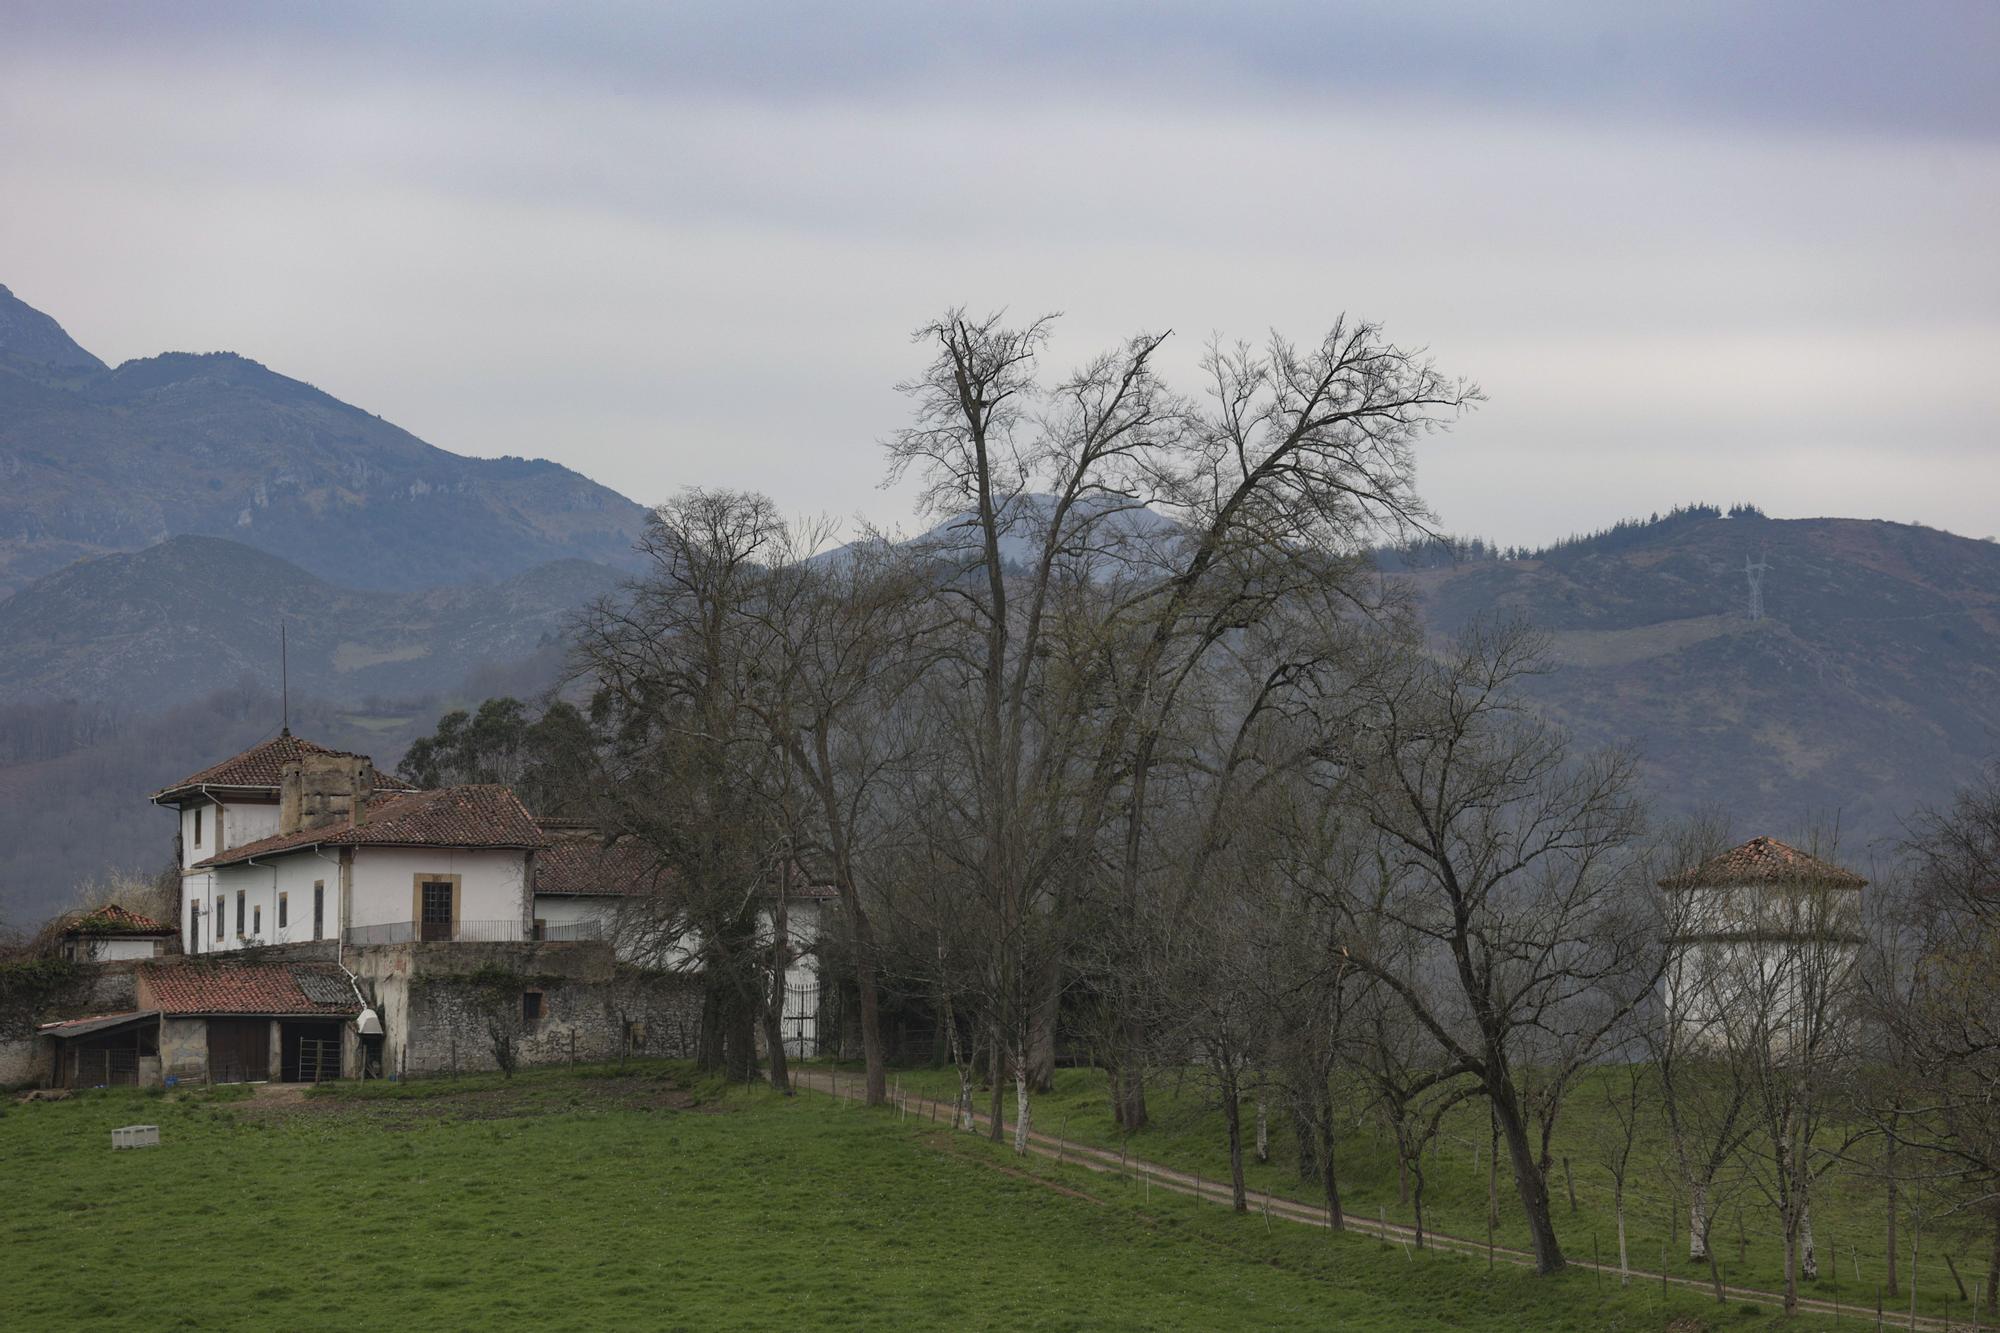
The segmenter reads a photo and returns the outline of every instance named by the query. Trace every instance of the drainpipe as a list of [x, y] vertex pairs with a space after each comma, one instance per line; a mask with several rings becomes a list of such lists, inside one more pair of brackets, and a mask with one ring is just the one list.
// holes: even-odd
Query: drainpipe
[[[357, 1036], [378, 1035], [383, 1031], [379, 1016], [363, 997], [359, 989], [357, 976], [344, 965], [344, 931], [336, 924], [336, 964], [348, 978], [360, 1010], [355, 1019]], [[322, 844], [314, 843], [309, 848], [316, 858], [336, 865], [337, 872], [341, 863], [325, 857], [319, 849]], [[364, 1047], [361, 1056], [361, 1075], [365, 1082], [366, 1055]]]
[[[272, 871], [273, 908], [272, 925], [275, 934], [277, 885], [278, 878], [276, 865], [272, 864], [268, 866]], [[253, 866], [260, 866], [253, 855], [246, 858], [244, 863]]]

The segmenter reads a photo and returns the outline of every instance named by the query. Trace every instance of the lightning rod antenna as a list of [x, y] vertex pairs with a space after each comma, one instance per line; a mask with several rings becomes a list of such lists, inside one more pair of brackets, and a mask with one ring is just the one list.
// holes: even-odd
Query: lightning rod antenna
[[288, 646], [286, 624], [281, 618], [281, 735], [289, 736]]

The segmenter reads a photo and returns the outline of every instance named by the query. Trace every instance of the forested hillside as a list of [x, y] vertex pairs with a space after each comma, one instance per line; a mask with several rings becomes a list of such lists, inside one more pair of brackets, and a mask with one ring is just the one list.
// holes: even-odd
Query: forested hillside
[[[1648, 793], [1663, 812], [1719, 807], [1743, 833], [1799, 833], [1807, 823], [1839, 823], [1849, 848], [1898, 834], [1902, 819], [1919, 804], [1940, 801], [2000, 751], [2000, 546], [1920, 526], [1848, 519], [1775, 520], [1708, 510], [1681, 512], [1564, 543], [1527, 559], [1471, 559], [1410, 575], [1433, 634], [1448, 635], [1480, 619], [1516, 618], [1549, 630], [1556, 670], [1529, 683], [1528, 693], [1586, 742], [1634, 747]], [[1760, 565], [1761, 618], [1753, 618], [1748, 565]]]
[[0, 703], [73, 698], [144, 714], [193, 700], [245, 678], [273, 692], [280, 687], [280, 624], [289, 636], [291, 682], [296, 693], [352, 704], [374, 697], [422, 697], [450, 689], [479, 667], [511, 662], [555, 648], [566, 620], [594, 597], [615, 587], [619, 575], [606, 566], [578, 560], [553, 562], [496, 582], [401, 593], [339, 587], [265, 552], [216, 538], [179, 537], [144, 551], [88, 559], [37, 582], [0, 605]]

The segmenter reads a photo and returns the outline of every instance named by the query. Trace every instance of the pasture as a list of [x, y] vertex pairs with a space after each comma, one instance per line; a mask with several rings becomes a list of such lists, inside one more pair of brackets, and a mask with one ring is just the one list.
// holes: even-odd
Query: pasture
[[[343, 1085], [300, 1097], [273, 1091], [87, 1092], [68, 1102], [0, 1105], [0, 1233], [9, 1262], [0, 1325], [24, 1328], [840, 1328], [1181, 1329], [1338, 1327], [1346, 1329], [1759, 1329], [1779, 1326], [1776, 1315], [1638, 1284], [1627, 1291], [1578, 1271], [1545, 1282], [1526, 1271], [1251, 1218], [1069, 1166], [1015, 1157], [977, 1138], [810, 1094], [787, 1100], [760, 1089], [722, 1089], [679, 1066], [654, 1065], [404, 1084]], [[160, 1125], [160, 1148], [113, 1152], [109, 1130], [135, 1121]]]

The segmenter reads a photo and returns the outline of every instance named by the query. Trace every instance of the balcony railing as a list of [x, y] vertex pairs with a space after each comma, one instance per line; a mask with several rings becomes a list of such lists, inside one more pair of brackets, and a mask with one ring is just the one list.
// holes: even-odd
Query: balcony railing
[[501, 920], [462, 920], [450, 923], [420, 923], [408, 921], [349, 927], [344, 934], [345, 944], [356, 947], [416, 942], [464, 942], [477, 943], [597, 940], [605, 937], [602, 923], [595, 921], [541, 925], [531, 929], [518, 919]]

